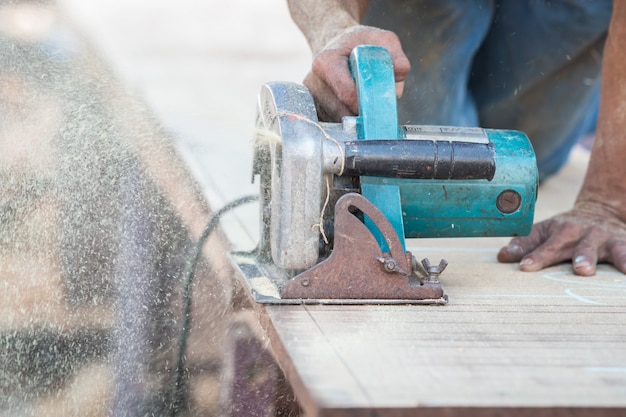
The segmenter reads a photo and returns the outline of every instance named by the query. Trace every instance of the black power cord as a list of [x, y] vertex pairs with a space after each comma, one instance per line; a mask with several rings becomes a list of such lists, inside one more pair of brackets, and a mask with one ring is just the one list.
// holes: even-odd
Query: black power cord
[[184, 382], [185, 366], [185, 355], [191, 324], [192, 296], [192, 285], [196, 267], [200, 258], [203, 246], [218, 224], [222, 216], [228, 212], [238, 207], [258, 200], [258, 195], [250, 195], [242, 197], [231, 202], [226, 205], [212, 215], [204, 230], [194, 248], [192, 257], [185, 270], [184, 274], [183, 303], [183, 325], [181, 331], [176, 359], [175, 376], [174, 382], [171, 388], [171, 417], [176, 416], [185, 403], [185, 386]]

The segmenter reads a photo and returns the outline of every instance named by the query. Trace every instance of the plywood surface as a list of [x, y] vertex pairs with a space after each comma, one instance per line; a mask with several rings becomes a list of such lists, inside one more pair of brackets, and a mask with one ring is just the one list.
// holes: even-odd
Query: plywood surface
[[268, 307], [267, 311], [298, 372], [321, 407], [373, 407], [460, 406], [626, 406], [626, 326], [626, 290], [611, 271], [602, 271], [594, 285], [569, 279], [564, 268], [555, 268], [544, 274], [521, 278], [515, 273], [484, 277], [481, 273], [449, 274], [445, 285], [452, 302], [444, 307], [407, 306], [336, 306]]

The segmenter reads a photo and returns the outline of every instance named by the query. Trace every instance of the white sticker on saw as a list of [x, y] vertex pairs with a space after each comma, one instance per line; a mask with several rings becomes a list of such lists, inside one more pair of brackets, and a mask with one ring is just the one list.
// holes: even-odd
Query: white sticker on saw
[[452, 142], [489, 143], [488, 137], [486, 132], [483, 128], [473, 127], [439, 126], [423, 125], [404, 125], [402, 127], [406, 135], [406, 139], [414, 140], [448, 141]]

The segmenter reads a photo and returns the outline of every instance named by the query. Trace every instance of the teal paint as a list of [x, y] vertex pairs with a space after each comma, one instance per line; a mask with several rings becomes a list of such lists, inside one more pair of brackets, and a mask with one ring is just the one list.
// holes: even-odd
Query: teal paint
[[[532, 226], [537, 189], [537, 171], [535, 155], [529, 140], [523, 132], [485, 129], [487, 139], [495, 145], [496, 174], [492, 180], [420, 180], [372, 177], [360, 177], [361, 192], [369, 200], [388, 218], [404, 245], [404, 238], [506, 236], [529, 234]], [[360, 140], [383, 139], [400, 139], [406, 137], [398, 124], [393, 69], [390, 56], [384, 48], [373, 46], [361, 46], [354, 49], [350, 59], [350, 67], [356, 83], [359, 103], [359, 116], [357, 120], [357, 136]], [[499, 194], [514, 191], [522, 199], [518, 209], [510, 213], [503, 213], [496, 205]], [[383, 251], [388, 251], [387, 246], [376, 227], [366, 219], [366, 223], [378, 241]], [[461, 141], [464, 135], [463, 128], [458, 128], [457, 136]]]

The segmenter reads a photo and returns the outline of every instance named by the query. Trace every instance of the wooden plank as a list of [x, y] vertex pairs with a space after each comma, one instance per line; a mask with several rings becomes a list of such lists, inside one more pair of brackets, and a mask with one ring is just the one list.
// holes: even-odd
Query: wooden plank
[[[476, 256], [460, 245], [457, 249], [446, 249], [455, 261], [442, 277], [451, 301], [447, 306], [297, 306], [265, 307], [271, 323], [304, 385], [314, 394], [319, 412], [335, 409], [373, 409], [384, 415], [404, 409], [430, 407], [470, 407], [509, 408], [513, 407], [574, 408], [579, 412], [590, 407], [599, 407], [606, 411], [611, 407], [626, 407], [626, 324], [626, 289], [623, 276], [604, 266], [596, 277], [582, 278], [571, 275], [567, 266], [559, 266], [540, 273], [526, 274], [508, 266], [465, 260]], [[346, 374], [352, 378], [346, 386]]]

